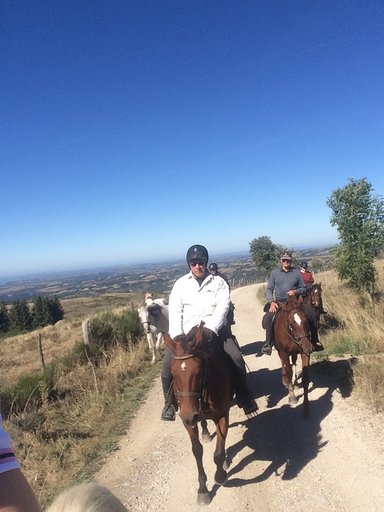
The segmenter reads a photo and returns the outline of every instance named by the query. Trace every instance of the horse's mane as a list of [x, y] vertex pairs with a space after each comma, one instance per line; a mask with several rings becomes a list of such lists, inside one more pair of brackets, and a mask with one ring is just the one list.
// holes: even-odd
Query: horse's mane
[[286, 311], [290, 311], [298, 309], [299, 310], [303, 310], [302, 305], [303, 301], [301, 296], [297, 297], [296, 295], [291, 295], [293, 296], [288, 296], [287, 302], [283, 303], [285, 302], [280, 303], [281, 308]]
[[187, 334], [182, 334], [175, 337], [174, 340], [175, 342], [180, 343], [182, 349], [185, 354], [192, 354], [196, 356], [203, 357], [207, 352], [211, 345], [211, 344], [207, 337], [202, 330], [201, 334], [202, 338], [197, 342], [196, 338], [198, 334], [200, 327], [196, 326], [191, 329]]

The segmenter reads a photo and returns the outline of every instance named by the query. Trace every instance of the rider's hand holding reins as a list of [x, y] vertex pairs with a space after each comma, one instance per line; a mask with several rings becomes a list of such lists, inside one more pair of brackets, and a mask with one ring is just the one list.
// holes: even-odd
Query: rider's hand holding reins
[[270, 304], [269, 311], [271, 313], [275, 313], [277, 311], [278, 307], [277, 303], [274, 301], [273, 300]]

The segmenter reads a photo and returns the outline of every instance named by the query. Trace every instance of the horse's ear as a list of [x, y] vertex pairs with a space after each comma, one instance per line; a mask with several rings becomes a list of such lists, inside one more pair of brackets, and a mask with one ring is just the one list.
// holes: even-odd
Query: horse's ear
[[301, 294], [298, 298], [298, 303], [301, 304], [302, 304], [304, 300], [302, 295]]
[[195, 338], [194, 346], [196, 346], [200, 345], [203, 339], [203, 322], [202, 324], [201, 322], [196, 331]]
[[164, 332], [163, 335], [164, 345], [169, 348], [174, 352], [175, 352], [176, 347], [176, 343], [170, 336], [168, 332]]

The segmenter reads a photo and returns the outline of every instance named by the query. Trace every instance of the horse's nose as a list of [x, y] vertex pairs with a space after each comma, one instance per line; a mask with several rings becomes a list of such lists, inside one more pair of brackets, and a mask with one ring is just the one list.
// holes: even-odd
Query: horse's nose
[[197, 424], [198, 418], [199, 417], [198, 413], [196, 413], [191, 416], [183, 419], [184, 423], [189, 426], [194, 426]]

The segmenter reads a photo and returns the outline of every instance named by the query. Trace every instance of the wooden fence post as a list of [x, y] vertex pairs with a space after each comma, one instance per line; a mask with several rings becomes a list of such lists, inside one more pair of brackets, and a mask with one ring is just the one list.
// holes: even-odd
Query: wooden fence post
[[42, 370], [46, 369], [45, 368], [44, 356], [42, 346], [42, 337], [41, 333], [39, 333], [38, 338], [38, 349], [40, 361], [40, 365]]
[[87, 319], [82, 322], [82, 328], [84, 343], [85, 345], [89, 345], [89, 335], [90, 323], [90, 319]]

